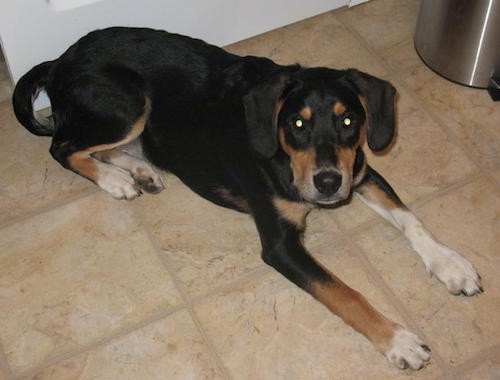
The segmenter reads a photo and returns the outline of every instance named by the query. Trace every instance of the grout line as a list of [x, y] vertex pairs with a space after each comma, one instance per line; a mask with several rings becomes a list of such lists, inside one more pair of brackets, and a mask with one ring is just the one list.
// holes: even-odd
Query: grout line
[[240, 286], [265, 275], [275, 271], [270, 267], [261, 267], [263, 268], [258, 268], [245, 275], [242, 276], [238, 279], [231, 282], [215, 288], [206, 293], [194, 296], [190, 303], [191, 306], [195, 306], [203, 301], [203, 299], [214, 297], [236, 288], [240, 287]]
[[189, 308], [188, 310], [191, 317], [198, 330], [209, 350], [217, 365], [221, 371], [223, 375], [226, 380], [230, 380], [231, 378], [229, 370], [225, 365], [219, 355], [210, 339], [204, 329], [198, 317], [193, 309]]
[[9, 380], [13, 378], [13, 375], [10, 368], [5, 351], [0, 341], [0, 374], [4, 374], [5, 380]]
[[473, 182], [481, 178], [483, 174], [473, 174], [463, 179], [458, 181], [445, 188], [436, 191], [430, 194], [421, 197], [409, 203], [409, 208], [416, 209], [421, 207], [433, 200], [444, 196]]
[[40, 215], [51, 211], [82, 199], [89, 196], [94, 194], [100, 191], [100, 189], [96, 188], [95, 189], [91, 188], [92, 189], [84, 190], [74, 195], [70, 196], [66, 198], [61, 201], [57, 201], [48, 205], [44, 206], [28, 212], [25, 214], [6, 221], [1, 223], [0, 224], [0, 229], [2, 229]]
[[181, 281], [177, 278], [177, 274], [172, 270], [167, 256], [163, 254], [158, 240], [154, 236], [150, 229], [148, 224], [145, 222], [143, 213], [136, 208], [134, 208], [134, 214], [141, 224], [156, 252], [164, 268], [171, 277], [175, 287], [180, 295], [191, 317], [208, 350], [210, 353], [213, 360], [223, 375], [226, 380], [232, 379], [231, 378], [228, 371], [219, 355], [200, 323], [193, 309], [193, 305]]
[[42, 364], [20, 373], [14, 376], [16, 379], [20, 379], [30, 377], [45, 369], [82, 354], [86, 352], [94, 350], [107, 344], [115, 340], [123, 337], [133, 332], [156, 322], [187, 307], [184, 303], [180, 303], [180, 304], [166, 308], [134, 324], [128, 326], [116, 332], [96, 340], [90, 343], [85, 345], [81, 348], [59, 355], [44, 361]]
[[488, 360], [500, 357], [500, 344], [491, 347], [476, 354], [471, 358], [467, 360], [463, 363], [457, 366], [452, 368], [450, 372], [453, 378], [457, 378], [461, 375], [476, 368], [484, 362]]

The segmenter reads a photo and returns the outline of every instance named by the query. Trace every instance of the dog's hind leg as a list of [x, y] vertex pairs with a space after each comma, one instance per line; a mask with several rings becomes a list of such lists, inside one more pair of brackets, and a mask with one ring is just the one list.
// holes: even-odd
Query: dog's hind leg
[[[140, 176], [134, 178], [129, 168], [132, 164], [133, 159], [129, 159], [125, 170], [117, 165], [109, 164], [94, 158], [103, 152], [110, 152], [137, 139], [143, 131], [151, 110], [150, 101], [146, 98], [142, 106], [141, 115], [125, 127], [122, 123], [117, 123], [115, 128], [108, 130], [108, 137], [90, 123], [86, 129], [75, 127], [83, 123], [65, 124], [61, 125], [55, 135], [50, 150], [52, 155], [62, 166], [75, 172], [95, 183], [104, 190], [110, 193], [114, 198], [132, 200], [141, 194], [141, 188], [146, 187], [144, 183], [138, 183], [139, 180], [146, 180]], [[95, 143], [104, 139], [114, 142], [101, 144]], [[135, 164], [135, 168], [139, 175], [139, 168], [147, 166]], [[117, 161], [127, 161], [122, 158]], [[157, 174], [154, 179], [158, 181]]]
[[55, 132], [50, 150], [53, 157], [64, 167], [71, 170], [92, 181], [118, 199], [133, 199], [141, 194], [142, 190], [157, 192], [163, 188], [160, 178], [147, 164], [120, 151], [120, 147], [126, 146], [139, 138], [148, 122], [152, 107], [149, 93], [149, 86], [140, 74], [124, 66], [108, 64], [75, 74], [61, 71], [50, 88], [49, 95], [52, 105]]
[[413, 248], [421, 258], [429, 272], [434, 274], [437, 278], [447, 286], [449, 292], [455, 295], [461, 294], [469, 296], [483, 292], [480, 278], [473, 266], [462, 256], [448, 247], [438, 242], [411, 211], [403, 204], [389, 184], [374, 170], [368, 166], [364, 178], [356, 191], [363, 202], [401, 231], [410, 242]]
[[144, 115], [135, 123], [125, 137], [115, 143], [95, 145], [80, 150], [77, 144], [72, 140], [61, 140], [57, 135], [55, 136], [50, 149], [51, 155], [66, 168], [71, 170], [90, 180], [109, 193], [116, 199], [124, 199], [131, 200], [137, 197], [141, 194], [141, 187], [132, 176], [130, 171], [122, 169], [117, 165], [111, 165], [100, 160], [95, 157], [106, 152], [112, 152], [119, 147], [137, 138], [143, 130], [146, 118]]

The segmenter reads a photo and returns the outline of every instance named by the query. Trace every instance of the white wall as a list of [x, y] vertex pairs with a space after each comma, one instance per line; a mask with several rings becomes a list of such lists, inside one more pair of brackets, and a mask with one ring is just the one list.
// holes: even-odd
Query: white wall
[[83, 35], [94, 29], [113, 25], [132, 26], [142, 26], [163, 29], [200, 38], [217, 45], [224, 45], [333, 9], [346, 5], [349, 0], [182, 0], [105, 0], [77, 8], [59, 12], [53, 10], [45, 0], [0, 0], [0, 37], [6, 59], [12, 78], [16, 81], [35, 64], [58, 57], [67, 47]]

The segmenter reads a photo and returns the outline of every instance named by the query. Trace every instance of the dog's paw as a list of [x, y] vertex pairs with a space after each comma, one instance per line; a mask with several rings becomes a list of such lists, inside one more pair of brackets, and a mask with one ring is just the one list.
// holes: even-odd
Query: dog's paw
[[98, 186], [112, 195], [116, 199], [120, 199], [133, 200], [142, 194], [129, 172], [115, 167], [107, 167], [104, 171], [100, 172], [96, 182]]
[[447, 286], [449, 292], [454, 295], [458, 295], [462, 294], [466, 296], [470, 296], [484, 292], [481, 283], [481, 279], [472, 265], [472, 264], [455, 251], [443, 245], [439, 244], [436, 248], [439, 252], [428, 266], [427, 268], [430, 273], [434, 275]]
[[162, 191], [165, 187], [161, 178], [158, 174], [151, 169], [147, 168], [140, 168], [131, 174], [136, 184], [143, 190], [149, 193], [156, 194]]
[[395, 331], [390, 348], [385, 354], [388, 360], [393, 364], [400, 369], [405, 369], [410, 368], [414, 370], [420, 370], [430, 361], [430, 348], [416, 335], [402, 328], [400, 328]]

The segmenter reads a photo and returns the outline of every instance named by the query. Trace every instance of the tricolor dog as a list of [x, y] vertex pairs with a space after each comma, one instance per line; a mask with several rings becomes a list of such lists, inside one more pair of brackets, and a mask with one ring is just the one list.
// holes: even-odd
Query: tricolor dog
[[[398, 368], [421, 369], [430, 359], [430, 349], [419, 337], [381, 314], [358, 292], [350, 288], [311, 256], [303, 244], [306, 217], [313, 208], [333, 208], [348, 203], [353, 193], [405, 235], [430, 272], [439, 278], [452, 294], [474, 295], [483, 292], [480, 278], [471, 264], [459, 254], [436, 241], [398, 197], [389, 184], [368, 165], [362, 147], [365, 141], [372, 151], [382, 151], [394, 140], [394, 105], [395, 89], [390, 83], [353, 69], [308, 68], [297, 65], [281, 66], [266, 58], [234, 55], [198, 40], [157, 30], [130, 28], [110, 28], [92, 32], [74, 44], [58, 59], [37, 65], [18, 82], [12, 99], [18, 121], [34, 134], [52, 137], [51, 154], [62, 166], [90, 180], [117, 199], [133, 199], [143, 192], [158, 193], [164, 186], [155, 168], [171, 172], [201, 196], [216, 204], [250, 214], [258, 228], [264, 261], [314, 297], [364, 336]], [[32, 100], [44, 88], [52, 103], [52, 118], [44, 119], [34, 116]]]

